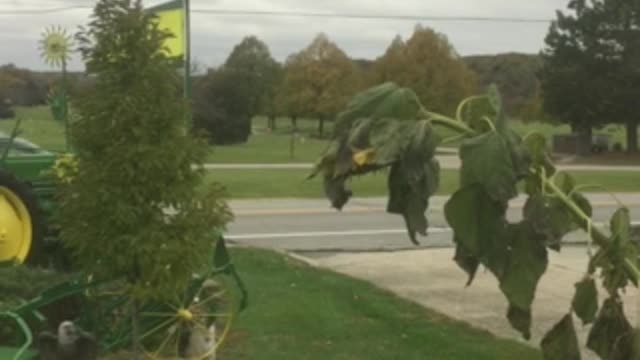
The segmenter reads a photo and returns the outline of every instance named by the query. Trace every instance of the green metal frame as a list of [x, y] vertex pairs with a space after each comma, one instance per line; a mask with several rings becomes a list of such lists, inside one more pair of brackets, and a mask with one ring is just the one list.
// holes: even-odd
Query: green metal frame
[[[45, 324], [47, 320], [40, 310], [63, 299], [74, 296], [82, 296], [87, 301], [89, 292], [103, 285], [107, 285], [115, 282], [114, 280], [102, 281], [93, 281], [86, 275], [79, 278], [53, 287], [45, 291], [39, 296], [26, 302], [14, 309], [0, 313], [0, 318], [5, 317], [13, 320], [24, 335], [24, 342], [15, 352], [12, 360], [21, 360], [29, 353], [34, 341], [34, 335], [29, 323], [34, 322], [40, 325]], [[94, 311], [97, 309], [86, 309], [77, 321], [80, 327], [91, 329], [99, 342], [100, 350], [106, 352], [122, 349], [130, 344], [132, 330], [129, 321], [114, 324], [109, 322], [108, 315], [117, 310], [126, 317], [129, 299], [125, 296], [116, 296], [100, 306], [103, 311]], [[228, 256], [224, 240], [221, 236], [215, 250], [211, 268], [193, 278], [187, 290], [185, 300], [190, 303], [194, 301], [195, 296], [206, 280], [216, 276], [227, 276], [232, 279], [239, 292], [237, 307], [238, 311], [243, 311], [247, 305], [248, 294], [245, 286]], [[161, 331], [169, 327], [164, 317], [148, 320], [140, 324], [140, 332], [144, 337], [152, 334], [151, 330], [156, 331]], [[141, 306], [140, 312], [170, 312], [172, 308], [168, 305], [160, 302], [149, 302]], [[220, 252], [224, 253], [221, 257]]]

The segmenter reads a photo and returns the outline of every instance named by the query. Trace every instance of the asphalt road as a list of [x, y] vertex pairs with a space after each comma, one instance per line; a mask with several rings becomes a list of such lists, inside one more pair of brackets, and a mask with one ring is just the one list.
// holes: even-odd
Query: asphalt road
[[[233, 201], [231, 205], [236, 216], [235, 220], [229, 227], [227, 237], [232, 241], [239, 244], [300, 252], [371, 251], [382, 251], [411, 249], [416, 248], [409, 240], [401, 217], [384, 213], [385, 199], [381, 198], [356, 199], [349, 203], [342, 213], [330, 208], [327, 200], [243, 200]], [[430, 209], [427, 214], [430, 222], [429, 236], [420, 239], [422, 248], [447, 247], [451, 245], [451, 231], [445, 220], [442, 208], [447, 199], [444, 195], [432, 198]], [[594, 208], [594, 219], [597, 224], [607, 224], [609, 218], [617, 206], [616, 200], [607, 194], [593, 194], [589, 196]], [[640, 225], [640, 194], [617, 194], [617, 197], [629, 207], [635, 225]], [[520, 198], [512, 202], [508, 215], [511, 220], [519, 220], [524, 200]], [[567, 236], [565, 240], [571, 242], [586, 242], [585, 233], [577, 232]]]

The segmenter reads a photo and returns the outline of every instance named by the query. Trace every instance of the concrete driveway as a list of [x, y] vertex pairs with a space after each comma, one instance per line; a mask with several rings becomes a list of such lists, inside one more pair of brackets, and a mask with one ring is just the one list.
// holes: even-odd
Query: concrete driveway
[[[498, 284], [493, 275], [488, 272], [479, 271], [471, 287], [465, 287], [467, 276], [452, 260], [454, 251], [450, 248], [376, 253], [348, 253], [307, 255], [304, 259], [314, 265], [330, 269], [350, 276], [368, 281], [384, 289], [390, 290], [400, 296], [451, 317], [489, 331], [498, 336], [509, 338], [537, 347], [543, 335], [568, 312], [573, 294], [574, 284], [584, 276], [588, 259], [585, 247], [565, 247], [560, 254], [551, 252], [548, 270], [539, 284], [533, 314], [532, 339], [527, 343], [510, 326], [505, 316], [508, 304], [499, 289]], [[625, 311], [632, 324], [636, 327], [640, 319], [640, 294], [637, 289], [630, 289], [625, 296]], [[584, 347], [589, 327], [582, 327], [579, 319], [574, 318], [582, 350], [583, 359], [596, 360], [596, 355]], [[601, 295], [600, 302], [604, 300]]]

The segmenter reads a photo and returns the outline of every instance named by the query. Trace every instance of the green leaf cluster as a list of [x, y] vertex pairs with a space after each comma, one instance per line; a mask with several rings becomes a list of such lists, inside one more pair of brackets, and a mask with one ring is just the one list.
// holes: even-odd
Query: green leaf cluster
[[356, 96], [336, 120], [335, 140], [319, 162], [313, 175], [320, 173], [324, 175], [325, 192], [334, 207], [341, 209], [353, 194], [346, 184], [351, 177], [389, 168], [388, 177], [389, 200], [387, 206], [388, 213], [402, 215], [406, 223], [410, 239], [417, 244], [417, 234], [426, 235], [428, 224], [425, 214], [429, 201], [429, 197], [435, 193], [439, 184], [439, 164], [434, 157], [436, 148], [440, 140], [429, 121], [422, 117], [423, 108], [414, 92], [391, 83], [387, 83], [368, 90]]
[[[597, 227], [591, 221], [593, 209], [572, 177], [556, 169], [546, 151], [547, 145], [543, 136], [535, 133], [522, 138], [511, 129], [503, 108], [503, 102], [497, 88], [491, 86], [485, 94], [462, 100], [453, 118], [426, 110], [412, 91], [388, 82], [357, 95], [337, 120], [334, 141], [317, 165], [315, 174], [324, 174], [326, 193], [335, 208], [342, 208], [352, 195], [345, 183], [352, 177], [389, 167], [389, 197], [387, 211], [404, 216], [411, 241], [416, 242], [416, 234], [425, 234], [428, 224], [425, 214], [429, 199], [437, 187], [439, 169], [434, 154], [440, 140], [438, 126], [454, 130], [464, 138], [460, 148], [460, 187], [445, 204], [445, 218], [453, 230], [453, 237], [456, 247], [454, 261], [469, 275], [468, 286], [472, 283], [478, 269], [483, 266], [496, 277], [509, 305], [506, 316], [512, 326], [527, 339], [531, 338], [532, 308], [538, 283], [548, 267], [548, 250], [561, 251], [563, 236], [579, 229], [585, 230], [589, 241], [597, 245], [597, 252], [590, 261], [586, 276], [577, 285], [570, 312], [546, 334], [541, 344], [545, 359], [580, 359], [580, 352], [573, 322], [573, 312], [586, 324], [593, 323], [587, 346], [604, 359], [632, 359], [638, 354], [633, 345], [637, 335], [624, 316], [620, 294], [629, 285], [639, 286], [639, 243], [632, 240], [631, 222], [628, 209], [622, 207], [612, 216], [609, 235]], [[520, 188], [524, 188], [527, 197], [520, 222], [511, 222], [506, 216], [510, 201], [517, 196]], [[602, 279], [602, 286], [609, 295], [603, 306], [598, 308], [597, 276]]]

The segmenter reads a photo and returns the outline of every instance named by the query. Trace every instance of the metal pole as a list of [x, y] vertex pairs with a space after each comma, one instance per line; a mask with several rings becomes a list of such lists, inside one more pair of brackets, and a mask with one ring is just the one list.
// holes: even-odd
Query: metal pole
[[66, 152], [71, 152], [70, 135], [69, 113], [68, 111], [68, 101], [67, 86], [68, 88], [67, 79], [67, 65], [66, 58], [62, 58], [62, 85], [61, 87], [63, 107], [63, 113], [65, 132], [65, 148]]
[[191, 105], [192, 101], [191, 80], [191, 47], [190, 24], [190, 0], [183, 0], [184, 12], [185, 37], [184, 44], [184, 98], [187, 106], [185, 123], [187, 132], [191, 131], [192, 121]]

